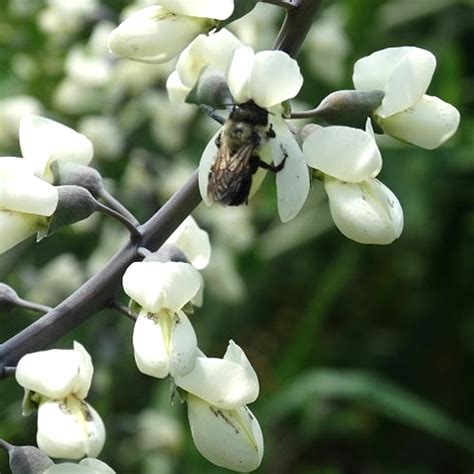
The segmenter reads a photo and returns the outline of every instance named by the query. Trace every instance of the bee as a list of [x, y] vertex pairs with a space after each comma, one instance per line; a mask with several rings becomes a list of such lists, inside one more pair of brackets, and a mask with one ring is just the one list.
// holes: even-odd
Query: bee
[[286, 157], [277, 167], [261, 160], [259, 153], [260, 147], [270, 139], [275, 138], [275, 134], [268, 120], [268, 112], [251, 101], [242, 104], [234, 106], [228, 118], [224, 123], [222, 131], [216, 140], [218, 150], [216, 158], [210, 170], [207, 190], [209, 198], [224, 205], [237, 206], [248, 202], [253, 176], [259, 167], [276, 172], [282, 170]]

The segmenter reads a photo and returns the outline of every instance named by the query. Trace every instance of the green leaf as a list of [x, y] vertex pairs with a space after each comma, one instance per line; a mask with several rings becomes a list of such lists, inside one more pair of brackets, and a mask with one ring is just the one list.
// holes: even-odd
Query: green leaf
[[232, 22], [237, 20], [244, 16], [252, 10], [254, 9], [259, 0], [234, 0], [234, 10], [231, 16], [225, 20], [221, 21], [218, 26], [216, 31], [218, 31], [225, 27]]
[[452, 442], [474, 453], [474, 430], [453, 419], [420, 397], [375, 374], [366, 371], [352, 370], [330, 370], [320, 369], [305, 373], [289, 384], [267, 408], [273, 420], [289, 415], [304, 408], [309, 403], [313, 404], [326, 399], [332, 399], [359, 403], [384, 416]]

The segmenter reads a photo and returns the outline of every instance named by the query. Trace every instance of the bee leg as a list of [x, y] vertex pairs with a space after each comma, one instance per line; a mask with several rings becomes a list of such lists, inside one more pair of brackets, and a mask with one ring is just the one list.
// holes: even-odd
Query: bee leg
[[220, 134], [216, 137], [215, 142], [215, 144], [217, 148], [220, 148], [221, 144], [221, 134]]
[[226, 120], [226, 119], [218, 114], [215, 109], [209, 106], [202, 104], [200, 106], [201, 110], [205, 113], [211, 118], [223, 126]]
[[262, 160], [260, 160], [259, 165], [260, 168], [268, 170], [273, 172], [276, 173], [282, 170], [284, 167], [288, 155], [285, 152], [284, 158], [281, 163], [277, 165], [269, 164]]
[[275, 138], [276, 136], [275, 131], [273, 129], [273, 124], [270, 124], [269, 130], [266, 133], [266, 137], [267, 139], [271, 138]]

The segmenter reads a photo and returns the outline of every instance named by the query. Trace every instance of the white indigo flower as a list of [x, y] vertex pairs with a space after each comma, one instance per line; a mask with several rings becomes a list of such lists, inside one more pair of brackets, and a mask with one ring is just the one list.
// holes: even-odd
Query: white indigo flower
[[176, 385], [187, 392], [188, 418], [194, 442], [200, 453], [211, 462], [219, 466], [239, 472], [249, 472], [254, 470], [260, 465], [264, 450], [262, 433], [256, 418], [246, 406], [258, 397], [259, 389], [258, 378], [249, 361], [240, 347], [231, 340], [223, 359], [202, 357], [197, 357], [195, 368], [187, 375], [174, 378]]
[[394, 47], [375, 52], [368, 56], [358, 60], [354, 67], [353, 80], [355, 88], [362, 91], [381, 90], [386, 94], [382, 103], [374, 113], [374, 118], [385, 133], [403, 141], [428, 149], [437, 148], [452, 136], [458, 128], [460, 117], [458, 110], [453, 106], [436, 97], [425, 95], [436, 67], [436, 58], [432, 53], [426, 50], [414, 47]]
[[135, 326], [133, 336], [133, 342], [136, 364], [142, 373], [159, 378], [165, 378], [169, 373], [173, 376], [186, 374], [194, 368], [197, 352], [197, 342], [194, 330], [187, 316], [182, 310], [198, 293], [202, 283], [201, 275], [191, 264], [180, 262], [136, 262], [129, 266], [123, 277], [123, 287], [126, 294], [141, 307]]
[[65, 350], [55, 349], [27, 354], [18, 363], [15, 375], [17, 381], [25, 390], [24, 409], [25, 415], [29, 400], [38, 405], [38, 424], [37, 439], [38, 447], [50, 457], [73, 459], [80, 459], [86, 456], [96, 457], [101, 451], [105, 441], [105, 429], [101, 418], [91, 406], [84, 401], [89, 391], [93, 373], [93, 368], [90, 356], [81, 344], [74, 342], [74, 350]]
[[[242, 105], [251, 101], [268, 114], [269, 125], [275, 134], [274, 138], [269, 138], [261, 146], [258, 153], [262, 161], [278, 166], [285, 160], [283, 168], [276, 173], [276, 180], [279, 216], [282, 222], [287, 222], [296, 216], [304, 203], [309, 191], [309, 174], [302, 152], [282, 116], [284, 102], [296, 96], [302, 86], [303, 80], [297, 62], [282, 51], [264, 51], [255, 54], [250, 47], [241, 47], [235, 51], [227, 73], [227, 82], [235, 104]], [[210, 141], [202, 154], [199, 170], [199, 184], [202, 197], [206, 204], [210, 205], [212, 201], [208, 194], [209, 174], [218, 154], [216, 138], [221, 134], [220, 130]], [[253, 175], [250, 196], [254, 194], [266, 174], [262, 168]]]
[[197, 36], [201, 33], [207, 33], [217, 25], [219, 20], [224, 20], [232, 14], [234, 7], [234, 0], [158, 0], [156, 5], [149, 6], [132, 14], [110, 34], [108, 42], [110, 51], [120, 56], [138, 61], [156, 63], [168, 61], [177, 55]]
[[34, 168], [31, 163], [20, 158], [10, 157], [0, 157], [0, 210], [0, 254], [8, 250], [14, 246], [47, 226], [49, 216], [53, 215], [58, 203], [58, 193], [55, 187], [34, 175]]
[[399, 237], [403, 228], [403, 211], [395, 195], [374, 177], [381, 171], [382, 159], [368, 121], [368, 132], [358, 129], [342, 126], [321, 127], [307, 137], [303, 144], [303, 153], [308, 165], [322, 173], [322, 178], [328, 197], [331, 214], [338, 229], [347, 237], [359, 243], [374, 244], [389, 244]]

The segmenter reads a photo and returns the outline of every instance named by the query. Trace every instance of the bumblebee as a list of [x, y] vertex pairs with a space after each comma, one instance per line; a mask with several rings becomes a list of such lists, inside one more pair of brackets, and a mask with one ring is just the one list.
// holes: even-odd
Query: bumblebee
[[207, 190], [209, 198], [224, 205], [237, 206], [248, 202], [253, 176], [259, 167], [276, 172], [280, 171], [284, 165], [285, 159], [277, 167], [261, 160], [259, 153], [260, 147], [270, 139], [275, 138], [275, 134], [268, 120], [268, 111], [256, 105], [252, 100], [243, 104], [234, 106], [228, 118], [224, 123], [222, 131], [216, 140], [218, 151], [216, 158], [210, 170]]

